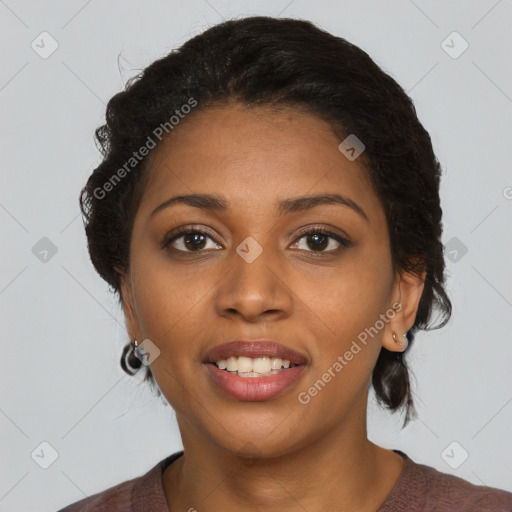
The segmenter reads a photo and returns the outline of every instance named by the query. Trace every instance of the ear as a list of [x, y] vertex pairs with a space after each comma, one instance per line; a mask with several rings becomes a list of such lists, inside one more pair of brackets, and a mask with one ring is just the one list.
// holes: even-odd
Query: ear
[[[389, 315], [390, 320], [386, 324], [382, 344], [387, 350], [403, 352], [407, 347], [407, 342], [403, 335], [407, 333], [414, 323], [424, 287], [426, 276], [426, 271], [424, 270], [418, 275], [413, 273], [407, 272], [400, 273], [397, 277], [392, 294], [392, 298], [389, 308], [395, 311], [394, 316]], [[396, 340], [392, 337], [395, 332]]]
[[131, 277], [129, 273], [126, 273], [116, 268], [119, 275], [121, 300], [125, 318], [126, 325], [130, 341], [135, 340], [141, 340], [141, 336], [136, 311]]

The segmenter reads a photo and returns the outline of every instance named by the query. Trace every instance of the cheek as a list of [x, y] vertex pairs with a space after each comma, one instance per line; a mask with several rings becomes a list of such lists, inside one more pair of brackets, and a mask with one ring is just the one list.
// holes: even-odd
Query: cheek
[[[308, 307], [303, 309], [309, 320], [305, 327], [312, 339], [311, 348], [313, 361], [315, 361], [315, 377], [319, 378], [330, 369], [338, 377], [332, 380], [340, 384], [343, 380], [343, 386], [361, 386], [369, 376], [380, 351], [381, 346], [382, 328], [377, 333], [372, 329], [386, 311], [392, 282], [390, 261], [386, 256], [386, 252], [382, 247], [380, 253], [374, 248], [354, 251], [341, 265], [325, 274], [319, 279], [312, 280], [302, 278], [297, 294]], [[333, 393], [338, 384], [328, 386]], [[378, 322], [378, 327], [382, 327], [382, 322]], [[343, 359], [340, 364], [339, 357]], [[339, 364], [333, 368], [337, 361]]]
[[144, 338], [149, 338], [160, 350], [159, 356], [151, 363], [151, 371], [164, 395], [174, 409], [182, 412], [189, 409], [191, 403], [195, 403], [199, 398], [189, 396], [195, 394], [195, 380], [199, 350], [197, 339], [197, 330], [201, 330], [201, 323], [198, 313], [201, 307], [201, 300], [209, 300], [204, 291], [204, 285], [175, 271], [171, 271], [169, 266], [163, 268], [156, 266], [149, 266], [139, 281], [138, 287], [134, 290], [141, 333]]
[[152, 242], [148, 234], [146, 241], [140, 244], [146, 247], [138, 249], [133, 258], [133, 264], [138, 272], [141, 303], [157, 310], [167, 310], [170, 314], [169, 320], [179, 319], [190, 306], [207, 286], [205, 272], [201, 270], [201, 263], [190, 260], [173, 258], [168, 250], [158, 247], [156, 240]]
[[386, 257], [376, 256], [376, 252], [357, 248], [339, 265], [335, 268], [322, 269], [322, 272], [313, 272], [298, 274], [294, 286], [297, 291], [297, 295], [309, 309], [311, 314], [316, 314], [324, 323], [333, 335], [341, 336], [347, 333], [354, 333], [354, 329], [362, 329], [375, 322], [380, 313], [384, 313], [391, 289], [391, 270]]
[[[180, 353], [187, 349], [190, 354], [191, 347], [190, 343], [194, 333], [190, 328], [190, 324], [199, 311], [204, 307], [204, 302], [209, 300], [209, 292], [212, 286], [206, 273], [193, 272], [192, 266], [184, 269], [184, 265], [176, 266], [160, 257], [154, 257], [148, 256], [148, 263], [139, 265], [138, 278], [134, 287], [134, 291], [137, 314], [142, 335], [152, 340], [161, 350], [174, 357], [180, 357]], [[194, 324], [196, 329], [201, 329], [196, 317]]]

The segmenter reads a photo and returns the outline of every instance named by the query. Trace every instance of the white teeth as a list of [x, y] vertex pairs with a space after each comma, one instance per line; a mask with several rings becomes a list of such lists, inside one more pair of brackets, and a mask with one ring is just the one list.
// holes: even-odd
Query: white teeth
[[258, 357], [253, 360], [253, 371], [257, 373], [265, 373], [270, 371], [271, 369], [271, 365], [270, 358], [268, 357]]
[[245, 357], [241, 356], [242, 357], [238, 357], [237, 364], [237, 368], [239, 372], [247, 373], [253, 371], [253, 366], [254, 366], [253, 360], [249, 357]]
[[282, 359], [280, 358], [272, 358], [271, 361], [271, 367], [273, 370], [278, 369], [280, 369], [282, 365]]
[[232, 356], [215, 362], [219, 369], [228, 371], [229, 372], [238, 372], [240, 376], [248, 377], [251, 376], [268, 376], [277, 373], [282, 367], [287, 368], [291, 367], [290, 361], [275, 357], [270, 358], [268, 356], [252, 358], [243, 356], [237, 357]]
[[229, 357], [227, 360], [227, 364], [226, 369], [229, 371], [237, 371], [238, 369], [237, 362], [237, 358], [235, 357]]

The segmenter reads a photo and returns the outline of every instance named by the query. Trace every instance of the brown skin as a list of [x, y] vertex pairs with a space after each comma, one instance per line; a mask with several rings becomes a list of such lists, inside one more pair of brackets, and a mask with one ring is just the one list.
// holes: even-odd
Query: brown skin
[[[372, 190], [361, 160], [349, 161], [338, 149], [340, 140], [323, 120], [288, 108], [278, 113], [231, 104], [228, 108], [211, 108], [184, 120], [155, 152], [150, 178], [135, 219], [131, 245], [131, 267], [121, 281], [124, 310], [131, 339], [150, 339], [162, 351], [150, 367], [160, 388], [176, 412], [185, 454], [164, 472], [163, 483], [170, 510], [188, 510], [191, 506], [202, 512], [223, 510], [316, 512], [327, 510], [348, 511], [374, 511], [383, 503], [402, 473], [402, 457], [367, 440], [366, 424], [367, 398], [372, 371], [382, 346], [393, 351], [403, 350], [392, 337], [394, 331], [398, 339], [413, 325], [426, 276], [393, 275], [387, 225], [382, 205]], [[261, 402], [243, 402], [225, 396], [211, 381], [203, 361], [208, 350], [229, 340], [266, 338], [277, 341], [304, 354], [308, 363], [301, 379], [279, 397]], [[385, 326], [306, 406], [296, 396], [316, 382], [351, 345], [353, 339], [399, 301], [403, 307]], [[278, 218], [275, 203], [284, 199], [322, 193], [336, 193], [352, 198], [366, 213], [368, 221], [345, 205], [324, 205]], [[226, 212], [214, 212], [180, 204], [162, 210], [150, 220], [150, 211], [174, 195], [195, 193], [220, 194], [230, 203]], [[164, 250], [159, 244], [175, 228], [196, 223], [211, 236], [202, 245], [182, 236]], [[310, 235], [303, 236], [298, 230], [311, 224], [323, 226], [353, 242], [347, 249], [330, 237], [319, 250]], [[255, 238], [264, 251], [253, 263], [247, 263], [235, 250], [247, 236]], [[200, 255], [192, 251], [199, 244]]]

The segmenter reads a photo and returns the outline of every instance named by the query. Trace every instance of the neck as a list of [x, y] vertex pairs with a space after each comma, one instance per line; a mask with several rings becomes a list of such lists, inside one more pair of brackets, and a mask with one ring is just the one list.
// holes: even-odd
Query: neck
[[370, 442], [366, 436], [366, 424], [362, 428], [341, 429], [323, 436], [303, 447], [278, 456], [249, 459], [238, 456], [208, 441], [201, 441], [182, 428], [184, 455], [166, 469], [163, 476], [164, 488], [170, 510], [199, 510], [203, 512], [212, 512], [220, 509], [254, 511], [265, 509], [267, 512], [298, 511], [314, 512], [332, 509], [332, 504], [336, 502], [336, 510], [340, 512], [350, 511], [375, 512], [385, 500], [398, 480], [403, 466], [401, 457]]

